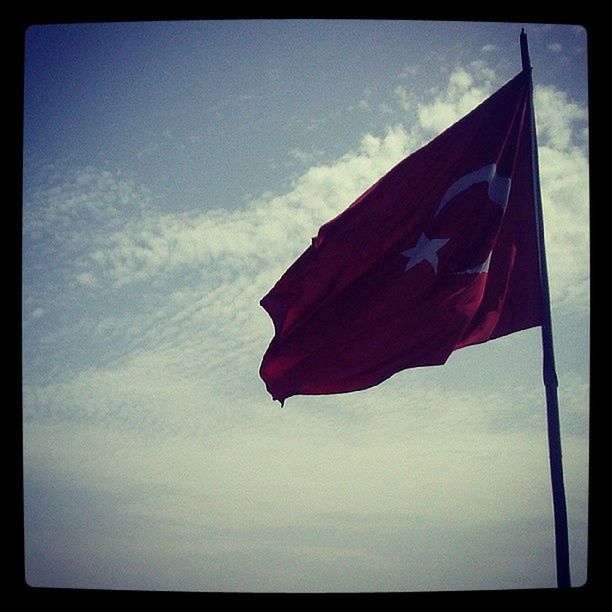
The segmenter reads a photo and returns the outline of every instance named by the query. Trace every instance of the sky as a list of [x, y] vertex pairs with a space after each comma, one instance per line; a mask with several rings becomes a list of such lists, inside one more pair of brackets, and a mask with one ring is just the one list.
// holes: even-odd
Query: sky
[[213, 20], [35, 25], [25, 31], [23, 175], [22, 318], [25, 579], [30, 586], [114, 590], [226, 592], [400, 592], [547, 589], [555, 586], [554, 539], [539, 328], [456, 351], [444, 366], [404, 370], [373, 389], [340, 395], [290, 398], [283, 408], [269, 396], [257, 370], [273, 334], [273, 324], [258, 302], [306, 247], [321, 225], [338, 214], [390, 168], [455, 122], [520, 71], [519, 32], [525, 26], [531, 55], [556, 358], [573, 585], [587, 581], [590, 284], [587, 32], [580, 25], [370, 20]]

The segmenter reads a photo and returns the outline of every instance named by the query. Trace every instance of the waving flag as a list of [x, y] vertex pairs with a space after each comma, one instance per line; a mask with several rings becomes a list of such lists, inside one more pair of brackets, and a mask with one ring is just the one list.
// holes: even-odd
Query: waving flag
[[462, 119], [392, 169], [336, 218], [322, 226], [311, 244], [260, 302], [274, 322], [275, 335], [261, 363], [260, 374], [273, 398], [280, 401], [297, 394], [327, 394], [354, 391], [375, 386], [405, 368], [443, 364], [454, 350], [542, 324], [542, 311], [534, 198], [530, 106], [530, 75], [523, 71]]

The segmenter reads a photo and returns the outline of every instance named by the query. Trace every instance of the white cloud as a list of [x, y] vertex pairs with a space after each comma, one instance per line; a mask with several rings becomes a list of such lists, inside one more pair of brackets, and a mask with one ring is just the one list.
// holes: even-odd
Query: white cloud
[[[359, 150], [340, 158], [331, 164], [312, 166], [294, 182], [292, 191], [282, 195], [266, 195], [250, 203], [247, 207], [229, 213], [215, 211], [198, 214], [178, 214], [162, 213], [150, 207], [139, 213], [126, 216], [120, 229], [99, 234], [91, 245], [95, 248], [78, 261], [88, 270], [81, 273], [80, 281], [96, 279], [120, 287], [133, 282], [140, 282], [161, 274], [168, 274], [185, 267], [216, 265], [230, 270], [253, 269], [272, 262], [285, 261], [296, 254], [296, 249], [304, 249], [323, 223], [337, 214], [407, 153], [410, 145], [408, 134], [400, 127], [389, 128], [383, 138], [367, 134], [363, 137]], [[294, 149], [293, 156], [304, 158], [303, 153]]]
[[576, 146], [576, 124], [581, 125], [587, 118], [587, 111], [568, 99], [567, 94], [551, 86], [536, 86], [534, 94], [534, 102], [536, 110], [536, 120], [541, 142], [539, 143], [561, 151], [567, 151], [572, 145]]
[[478, 76], [478, 78], [483, 80], [487, 84], [487, 88], [491, 87], [492, 83], [496, 82], [497, 76], [494, 70], [489, 67], [483, 60], [475, 60], [470, 63], [470, 69], [475, 72]]
[[437, 95], [433, 102], [419, 103], [418, 108], [418, 118], [420, 127], [432, 136], [449, 127], [485, 99], [491, 92], [491, 84], [488, 80], [492, 73], [482, 64], [473, 64], [471, 73], [462, 68], [458, 68], [451, 73], [446, 90]]
[[540, 170], [549, 266], [553, 299], [558, 307], [574, 309], [589, 309], [589, 228], [589, 166], [585, 140], [587, 135], [583, 126], [587, 119], [587, 111], [569, 100], [566, 94], [549, 86], [537, 86], [534, 93], [538, 134]]
[[590, 276], [589, 245], [590, 239], [588, 162], [583, 154], [577, 151], [564, 153], [549, 147], [540, 147], [540, 169], [546, 238], [547, 238], [547, 254], [552, 296], [557, 307], [573, 309], [589, 309], [589, 280]]
[[473, 77], [469, 73], [463, 69], [459, 68], [452, 73], [449, 78], [449, 88], [455, 89], [461, 91], [468, 90], [472, 85], [474, 81]]
[[40, 186], [26, 177], [24, 188], [24, 207], [23, 224], [26, 247], [36, 252], [45, 249], [44, 255], [63, 256], [79, 252], [101, 233], [114, 230], [126, 217], [142, 212], [150, 206], [151, 192], [131, 178], [89, 166], [84, 168], [57, 168], [56, 174], [49, 176], [48, 181]]

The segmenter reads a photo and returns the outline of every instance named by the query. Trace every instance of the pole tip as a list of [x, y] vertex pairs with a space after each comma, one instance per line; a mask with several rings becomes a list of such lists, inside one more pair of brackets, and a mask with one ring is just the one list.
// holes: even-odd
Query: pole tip
[[520, 40], [521, 56], [522, 69], [528, 71], [532, 68], [530, 60], [527, 40], [527, 36], [524, 28], [521, 28]]

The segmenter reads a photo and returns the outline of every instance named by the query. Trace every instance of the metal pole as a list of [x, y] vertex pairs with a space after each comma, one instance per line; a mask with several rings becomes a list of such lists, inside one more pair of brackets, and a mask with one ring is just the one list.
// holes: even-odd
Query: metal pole
[[558, 588], [571, 588], [570, 571], [568, 526], [563, 471], [557, 388], [558, 384], [554, 356], [550, 295], [545, 251], [543, 217], [539, 175], [539, 167], [533, 95], [532, 69], [529, 56], [526, 33], [523, 28], [520, 36], [522, 67], [528, 76], [530, 89], [530, 113], [532, 141], [532, 153], [534, 196], [538, 238], [539, 260], [543, 316], [542, 327], [543, 369], [543, 377], [546, 395], [548, 438], [554, 519], [557, 579]]

